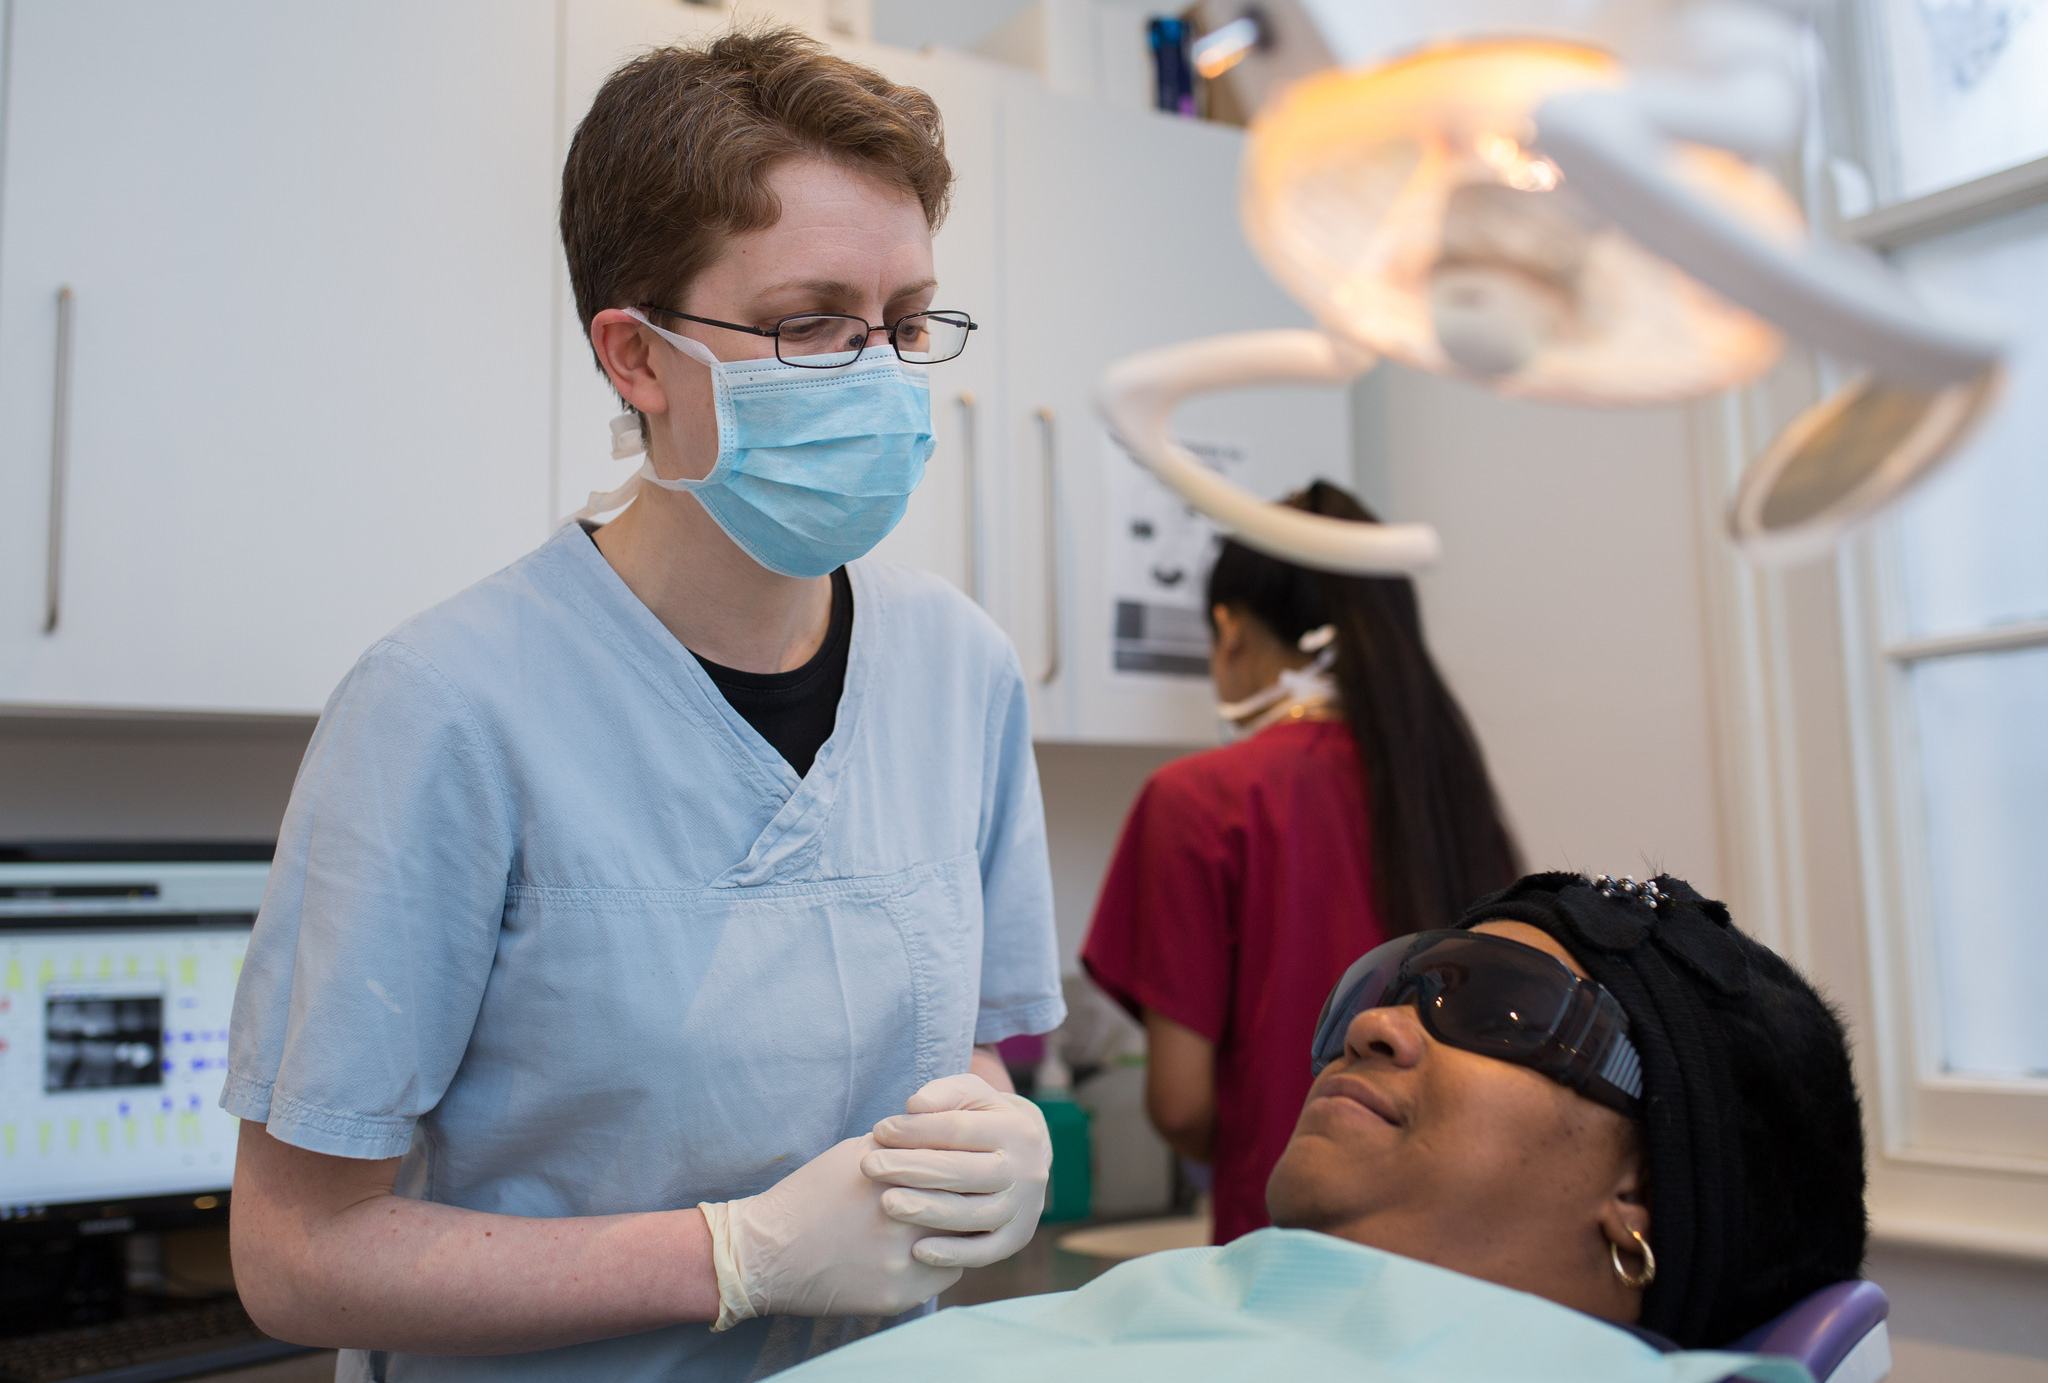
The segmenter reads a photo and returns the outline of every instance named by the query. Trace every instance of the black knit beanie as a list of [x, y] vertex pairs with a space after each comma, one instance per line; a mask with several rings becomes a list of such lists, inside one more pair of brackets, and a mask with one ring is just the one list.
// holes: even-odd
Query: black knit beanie
[[1643, 1065], [1642, 1129], [1656, 1278], [1645, 1294], [1641, 1324], [1690, 1349], [1725, 1345], [1828, 1284], [1859, 1276], [1867, 1237], [1861, 1119], [1842, 1022], [1808, 982], [1774, 952], [1735, 929], [1724, 904], [1703, 898], [1683, 881], [1660, 875], [1650, 887], [1555, 873], [1529, 876], [1473, 905], [1457, 925], [1468, 928], [1493, 919], [1525, 922], [1550, 934], [1622, 1005]]

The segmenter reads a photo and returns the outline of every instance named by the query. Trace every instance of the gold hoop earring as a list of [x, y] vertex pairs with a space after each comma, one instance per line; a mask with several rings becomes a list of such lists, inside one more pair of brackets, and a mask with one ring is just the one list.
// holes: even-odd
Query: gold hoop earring
[[1619, 1247], [1613, 1241], [1609, 1241], [1611, 1265], [1616, 1276], [1624, 1286], [1632, 1290], [1646, 1289], [1655, 1280], [1657, 1269], [1655, 1255], [1641, 1231], [1631, 1229], [1630, 1232], [1644, 1261], [1641, 1274], [1631, 1274], [1623, 1264]]

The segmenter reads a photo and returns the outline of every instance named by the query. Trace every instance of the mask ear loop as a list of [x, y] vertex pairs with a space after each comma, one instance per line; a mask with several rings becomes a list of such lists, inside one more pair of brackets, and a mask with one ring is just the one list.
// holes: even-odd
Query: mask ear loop
[[[598, 514], [622, 508], [636, 498], [644, 481], [664, 484], [653, 470], [650, 456], [619, 488], [606, 492], [590, 491], [586, 504], [571, 517], [573, 522], [593, 518]], [[641, 414], [629, 408], [610, 420], [613, 460], [625, 460], [648, 452], [648, 441]], [[719, 360], [704, 344], [694, 339], [656, 326], [637, 308], [626, 308], [626, 313], [687, 356], [716, 371]], [[668, 489], [686, 487], [663, 485]]]

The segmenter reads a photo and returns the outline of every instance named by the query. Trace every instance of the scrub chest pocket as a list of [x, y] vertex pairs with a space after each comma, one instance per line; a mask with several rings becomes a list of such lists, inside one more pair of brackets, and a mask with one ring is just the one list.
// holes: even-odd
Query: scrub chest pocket
[[[982, 908], [978, 859], [971, 854], [868, 879], [668, 891], [513, 886], [491, 978], [462, 1067], [422, 1130], [445, 1124], [464, 1128], [464, 1139], [432, 1151], [427, 1192], [434, 1200], [523, 1214], [602, 1214], [754, 1195], [841, 1139], [865, 1132], [927, 1081], [967, 1069], [976, 1018], [976, 994], [959, 980], [980, 970]], [[573, 1185], [549, 1176], [550, 1145], [583, 1169]]]

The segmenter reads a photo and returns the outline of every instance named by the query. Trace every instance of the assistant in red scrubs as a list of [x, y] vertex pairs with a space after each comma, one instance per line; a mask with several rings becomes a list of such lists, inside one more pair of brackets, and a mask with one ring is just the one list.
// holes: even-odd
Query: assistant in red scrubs
[[[1450, 924], [1473, 899], [1513, 881], [1521, 871], [1474, 736], [1426, 651], [1410, 581], [1320, 574], [1226, 541], [1208, 580], [1213, 676], [1235, 743], [1170, 763], [1153, 775], [1131, 809], [1080, 957], [1093, 979], [1147, 1025], [1149, 1114], [1180, 1155], [1211, 1166], [1217, 1244], [1266, 1225], [1265, 1184], [1291, 1133], [1311, 1083], [1305, 1053], [1322, 1000], [1351, 960], [1390, 936]], [[1362, 522], [1377, 521], [1348, 493], [1320, 480], [1287, 502], [1315, 513]]]

